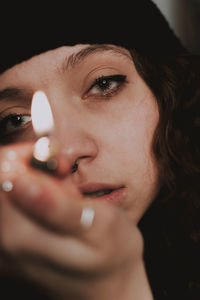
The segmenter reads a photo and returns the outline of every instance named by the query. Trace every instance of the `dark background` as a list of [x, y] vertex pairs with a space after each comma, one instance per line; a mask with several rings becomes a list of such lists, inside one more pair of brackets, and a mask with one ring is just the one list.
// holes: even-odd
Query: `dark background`
[[179, 38], [180, 38], [184, 46], [194, 54], [200, 54], [200, 0], [152, 0], [160, 9], [163, 13], [168, 21], [171, 27]]

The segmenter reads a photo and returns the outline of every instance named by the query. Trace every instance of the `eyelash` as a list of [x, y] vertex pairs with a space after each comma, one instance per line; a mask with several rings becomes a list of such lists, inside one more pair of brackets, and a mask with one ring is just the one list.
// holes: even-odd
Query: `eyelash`
[[[9, 135], [13, 136], [11, 135], [15, 134], [28, 124], [31, 120], [31, 116], [27, 114], [19, 114], [13, 113], [15, 114], [8, 114], [10, 115], [0, 117], [0, 138], [2, 139], [4, 139]], [[28, 121], [24, 124], [21, 124], [22, 123], [23, 123], [23, 118], [28, 118]], [[11, 132], [9, 132], [9, 125], [17, 128], [15, 129], [16, 128], [11, 129]], [[20, 122], [20, 124], [17, 123], [18, 122]], [[17, 124], [15, 124], [13, 123], [17, 122], [15, 123]], [[7, 130], [8, 132], [5, 131]], [[10, 121], [10, 125], [9, 123]]]
[[[126, 76], [121, 74], [115, 74], [117, 75], [101, 76], [95, 79], [94, 83], [93, 83], [84, 96], [84, 100], [85, 99], [89, 97], [94, 97], [110, 99], [113, 95], [117, 93], [126, 82]], [[95, 89], [95, 87], [98, 91], [95, 93], [91, 93], [92, 89]], [[117, 84], [113, 87], [112, 88], [112, 83]]]
[[[101, 76], [95, 79], [95, 80], [84, 96], [84, 99], [92, 97], [93, 98], [104, 99], [108, 99], [112, 97], [113, 95], [117, 94], [126, 82], [126, 76], [121, 74], [114, 74], [116, 75], [102, 76]], [[10, 138], [18, 133], [30, 122], [31, 122], [31, 116], [27, 114], [22, 114], [12, 113], [14, 114], [9, 114], [5, 116], [1, 116], [0, 119], [0, 140], [3, 140], [7, 138], [8, 135]], [[23, 118], [27, 118], [28, 116], [28, 120], [25, 124], [21, 124]], [[11, 127], [11, 132], [9, 132], [9, 125], [13, 127], [12, 129]], [[20, 124], [13, 124], [16, 122], [20, 122]], [[95, 90], [96, 88], [96, 92], [94, 92]], [[7, 130], [8, 132], [5, 131]]]

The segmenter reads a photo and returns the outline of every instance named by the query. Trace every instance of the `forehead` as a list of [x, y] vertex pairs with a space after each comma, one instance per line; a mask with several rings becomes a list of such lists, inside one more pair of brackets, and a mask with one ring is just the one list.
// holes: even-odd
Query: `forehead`
[[75, 53], [84, 48], [88, 46], [86, 45], [78, 45], [74, 46], [66, 46], [47, 51], [32, 57], [31, 58], [16, 65], [7, 70], [3, 73], [0, 75], [0, 85], [2, 84], [1, 83], [6, 84], [7, 80], [9, 82], [14, 80], [18, 80], [20, 76], [20, 74], [22, 74], [28, 70], [35, 69], [37, 66], [39, 70], [39, 68], [45, 66], [43, 65], [48, 65], [51, 69], [55, 68], [58, 64], [73, 53]]
[[45, 73], [45, 67], [47, 71], [52, 70], [59, 70], [61, 71], [72, 68], [81, 62], [86, 58], [91, 56], [96, 53], [104, 53], [108, 54], [108, 53], [112, 56], [117, 55], [131, 59], [130, 52], [126, 49], [118, 46], [107, 44], [96, 44], [92, 45], [86, 44], [78, 44], [73, 46], [65, 46], [61, 47], [42, 53], [31, 58], [19, 64], [14, 66], [6, 71], [0, 75], [0, 87], [1, 85], [2, 81], [5, 85], [7, 81], [10, 81], [20, 79], [20, 75], [30, 71], [37, 70]]

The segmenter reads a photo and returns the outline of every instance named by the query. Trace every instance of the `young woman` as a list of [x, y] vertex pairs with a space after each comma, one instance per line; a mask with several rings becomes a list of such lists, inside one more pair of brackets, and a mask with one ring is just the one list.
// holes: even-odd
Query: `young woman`
[[[135, 1], [130, 19], [127, 10], [117, 6], [111, 21], [109, 11], [98, 11], [95, 16], [92, 35], [83, 20], [92, 13], [80, 15], [81, 28], [61, 37], [61, 31], [56, 30], [56, 39], [52, 34], [39, 44], [36, 34], [25, 44], [22, 52], [16, 43], [15, 51], [9, 51], [9, 42], [2, 43], [1, 54], [0, 96], [1, 188], [1, 252], [2, 282], [6, 282], [13, 286], [18, 279], [19, 293], [28, 293], [26, 279], [44, 293], [40, 298], [61, 299], [199, 299], [199, 270], [198, 266], [199, 240], [198, 212], [199, 208], [199, 78], [198, 58], [188, 54], [170, 30], [157, 9], [151, 1]], [[33, 93], [43, 91], [47, 96], [52, 109], [55, 123], [54, 136], [59, 144], [58, 159], [61, 176], [52, 176], [32, 167], [30, 162], [36, 137], [32, 127], [30, 110]], [[73, 19], [67, 18], [64, 30], [71, 24]], [[126, 22], [121, 23], [119, 17], [126, 13]], [[128, 40], [124, 33], [128, 30], [132, 30]], [[23, 37], [19, 32], [17, 39], [22, 41]]]

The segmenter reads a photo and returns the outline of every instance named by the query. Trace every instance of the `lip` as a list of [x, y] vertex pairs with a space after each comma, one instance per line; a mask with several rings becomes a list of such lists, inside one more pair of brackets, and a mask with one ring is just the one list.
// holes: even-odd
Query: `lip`
[[123, 202], [126, 196], [125, 187], [126, 186], [119, 186], [107, 184], [99, 183], [89, 183], [79, 187], [80, 191], [81, 192], [83, 196], [87, 197], [87, 196], [83, 194], [88, 193], [92, 193], [97, 191], [106, 190], [112, 190], [112, 192], [111, 193], [91, 198], [93, 200], [97, 200], [106, 201], [117, 204]]

